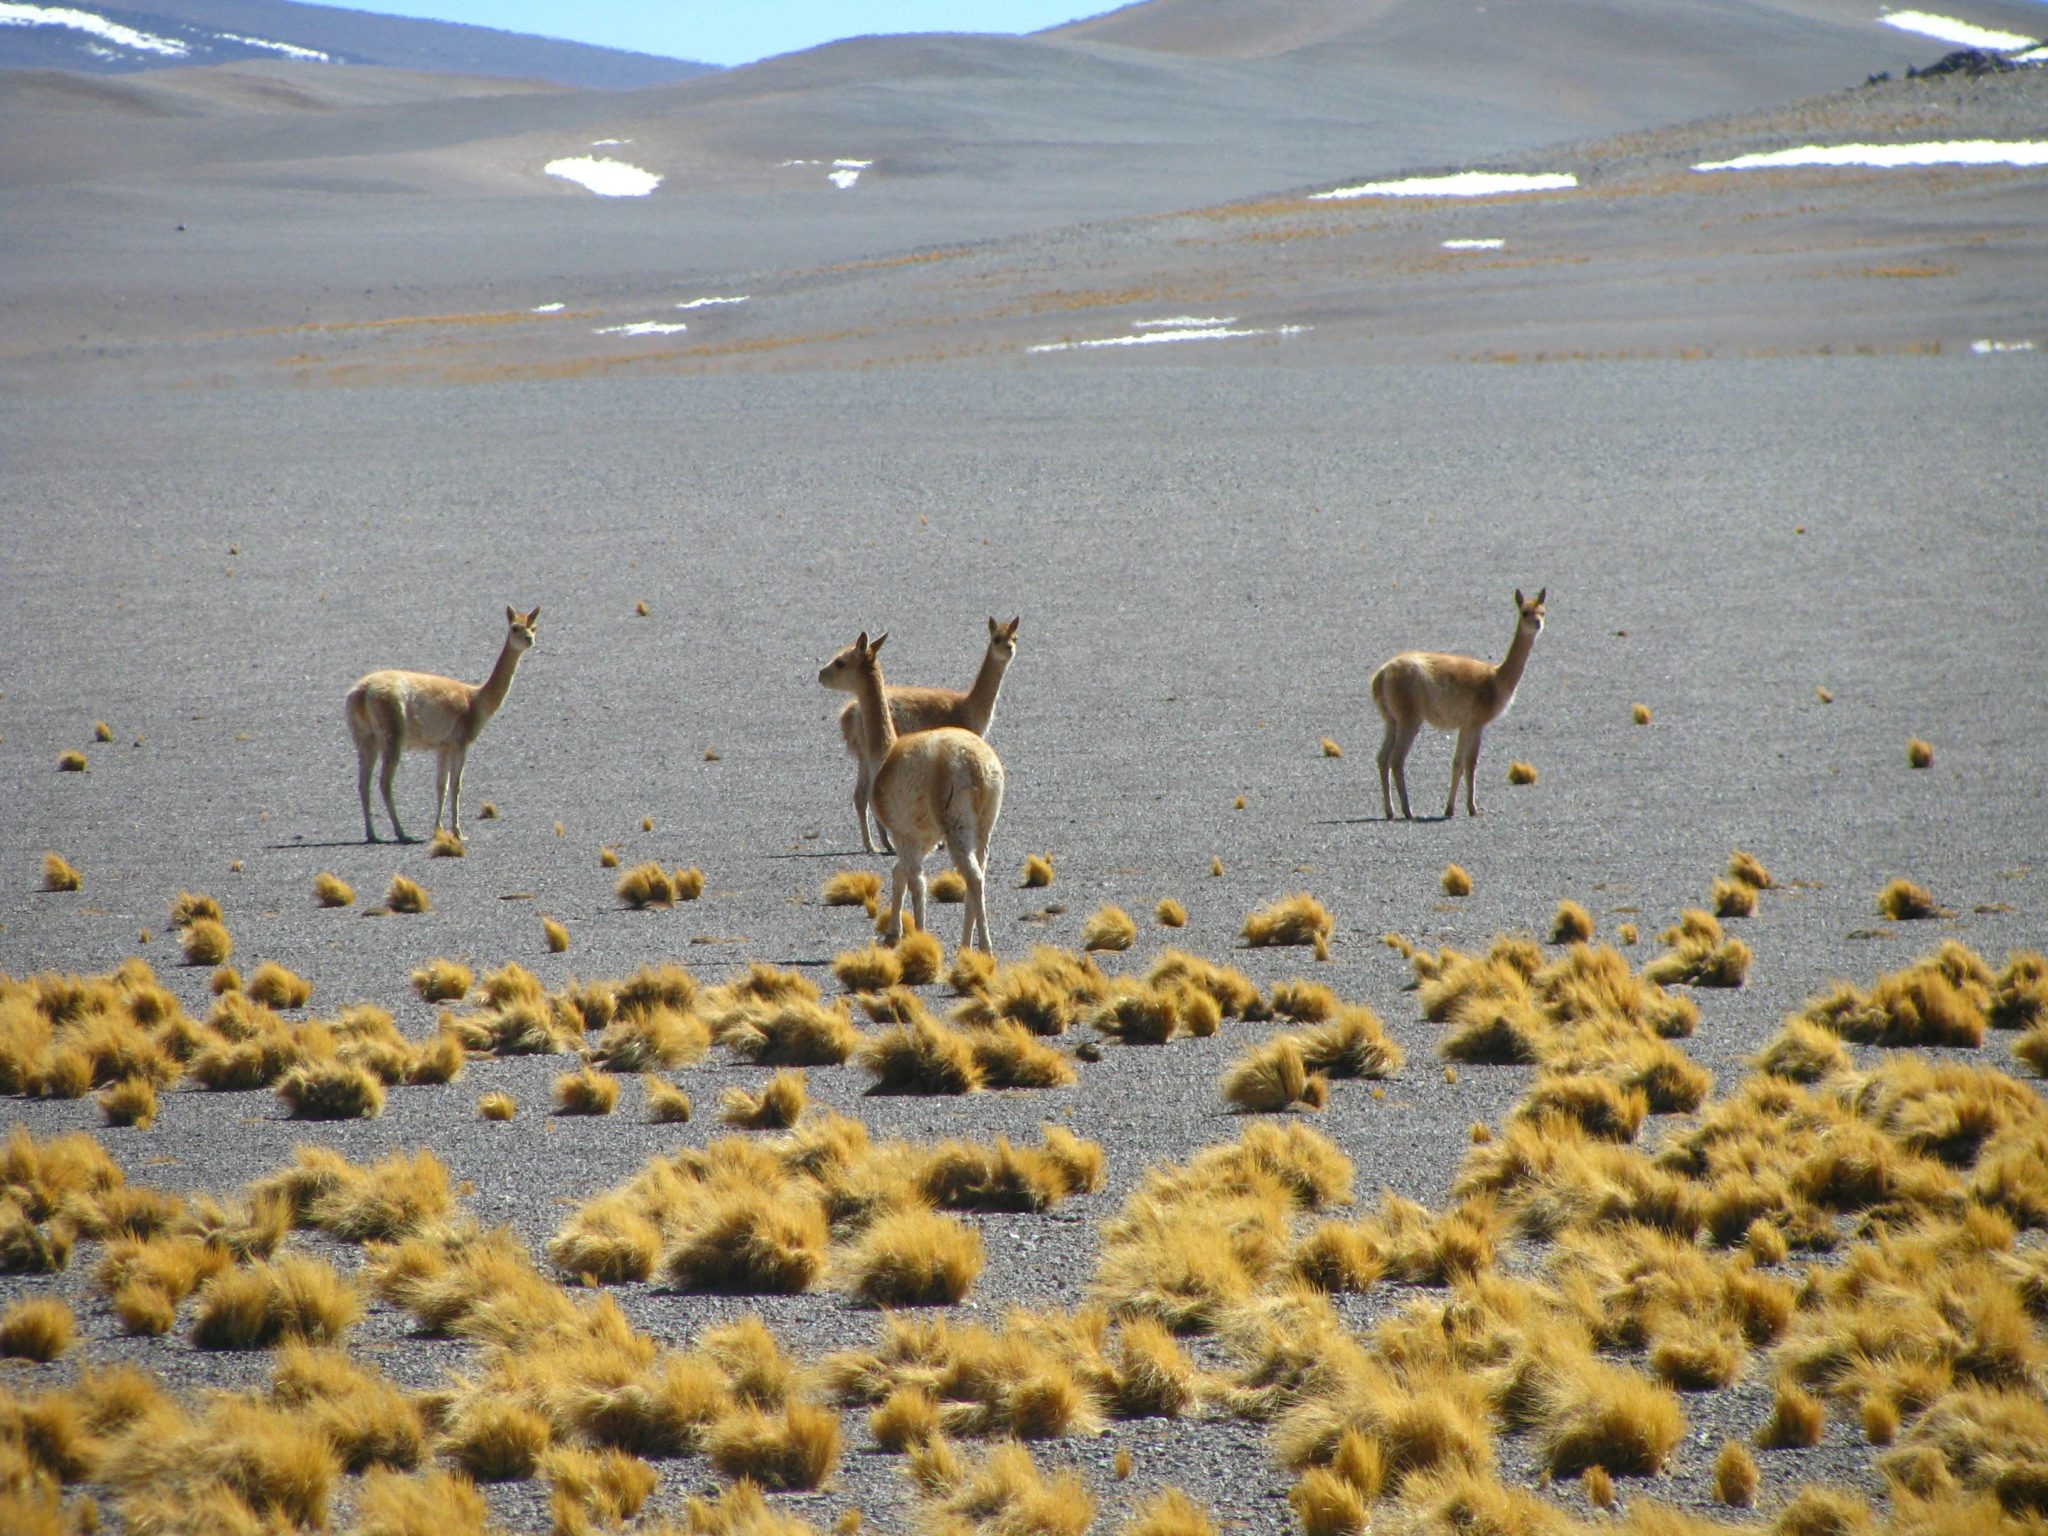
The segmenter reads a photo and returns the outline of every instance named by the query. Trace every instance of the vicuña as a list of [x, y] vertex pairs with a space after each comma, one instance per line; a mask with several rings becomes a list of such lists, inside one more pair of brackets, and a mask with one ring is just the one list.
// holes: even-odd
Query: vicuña
[[896, 854], [891, 905], [883, 935], [892, 943], [901, 938], [903, 898], [908, 888], [918, 930], [925, 930], [926, 883], [922, 865], [930, 851], [943, 841], [968, 890], [961, 948], [973, 948], [978, 933], [982, 950], [994, 954], [986, 912], [984, 881], [990, 842], [1000, 812], [1005, 782], [1004, 769], [995, 751], [974, 731], [948, 724], [900, 734], [883, 699], [888, 696], [877, 654], [888, 636], [879, 636], [871, 643], [864, 631], [819, 671], [819, 682], [827, 688], [854, 694], [863, 728], [862, 759], [873, 762], [871, 804], [875, 820]]
[[369, 784], [373, 762], [380, 764], [379, 785], [397, 840], [407, 841], [393, 801], [392, 783], [401, 753], [410, 750], [437, 752], [435, 831], [440, 829], [444, 801], [449, 809], [449, 823], [458, 839], [461, 785], [467, 750], [505, 700], [521, 657], [535, 642], [539, 606], [523, 615], [508, 605], [506, 638], [488, 678], [480, 685], [432, 674], [392, 669], [375, 671], [359, 679], [347, 693], [344, 713], [357, 750], [358, 784], [367, 841], [378, 842], [372, 819]]
[[[959, 727], [985, 738], [991, 724], [1006, 669], [1016, 654], [1019, 617], [1000, 625], [992, 615], [987, 619], [989, 638], [984, 657], [971, 687], [965, 693], [949, 689], [903, 686], [886, 688], [891, 723], [899, 736], [943, 726]], [[868, 754], [861, 702], [857, 697], [841, 710], [840, 727], [847, 751], [859, 764], [854, 799], [864, 850], [877, 851], [869, 830], [869, 811], [874, 773], [880, 762]], [[887, 833], [883, 829], [880, 851], [892, 851]]]
[[1531, 601], [1516, 589], [1517, 627], [1506, 657], [1497, 667], [1474, 657], [1411, 650], [1392, 657], [1374, 673], [1369, 686], [1386, 726], [1377, 758], [1385, 817], [1393, 819], [1388, 770], [1399, 795], [1402, 816], [1412, 820], [1404, 765], [1413, 742], [1424, 725], [1457, 733], [1445, 818], [1454, 816], [1460, 775], [1464, 778], [1468, 815], [1479, 815], [1473, 789], [1482, 730], [1510, 706], [1534, 642], [1544, 623], [1545, 587]]

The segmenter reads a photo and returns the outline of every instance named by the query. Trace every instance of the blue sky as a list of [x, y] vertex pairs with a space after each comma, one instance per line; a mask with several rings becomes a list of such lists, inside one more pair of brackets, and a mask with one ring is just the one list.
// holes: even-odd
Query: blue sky
[[983, 0], [968, 5], [930, 0], [773, 0], [719, 4], [675, 3], [671, 0], [610, 0], [603, 5], [573, 4], [560, 0], [387, 0], [353, 4], [340, 0], [349, 9], [466, 23], [724, 65], [736, 65], [846, 37], [866, 34], [935, 31], [1029, 32], [1114, 8], [1117, 0]]

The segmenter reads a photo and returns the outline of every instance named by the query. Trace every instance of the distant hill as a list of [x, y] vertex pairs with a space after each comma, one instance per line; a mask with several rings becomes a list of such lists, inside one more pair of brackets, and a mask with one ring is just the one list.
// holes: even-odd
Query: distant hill
[[617, 90], [669, 83], [716, 71], [715, 66], [471, 26], [386, 16], [281, 0], [145, 0], [139, 5], [105, 6], [82, 0], [46, 5], [31, 2], [9, 7], [5, 25], [0, 23], [0, 68], [40, 68], [106, 74], [263, 60], [399, 67], [408, 70], [546, 81], [567, 86]]

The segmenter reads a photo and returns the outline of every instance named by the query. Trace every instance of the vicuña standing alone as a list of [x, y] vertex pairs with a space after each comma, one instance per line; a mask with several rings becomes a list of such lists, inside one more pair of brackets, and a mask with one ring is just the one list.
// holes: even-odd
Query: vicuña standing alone
[[819, 671], [819, 682], [827, 688], [853, 693], [862, 713], [864, 760], [875, 762], [871, 802], [875, 818], [896, 854], [891, 906], [884, 933], [892, 943], [901, 937], [903, 896], [908, 888], [918, 929], [924, 930], [926, 913], [925, 857], [943, 841], [968, 890], [961, 948], [973, 947], [978, 932], [982, 949], [994, 954], [985, 905], [984, 880], [990, 842], [1002, 806], [1005, 772], [996, 752], [973, 731], [949, 725], [899, 735], [884, 701], [885, 685], [877, 656], [886, 634], [871, 642], [864, 631]]
[[1545, 587], [1530, 601], [1516, 589], [1517, 629], [1505, 658], [1497, 667], [1476, 658], [1442, 653], [1406, 651], [1385, 662], [1371, 677], [1371, 692], [1385, 723], [1385, 734], [1377, 756], [1385, 817], [1394, 818], [1388, 782], [1390, 766], [1404, 817], [1411, 818], [1404, 766], [1411, 746], [1424, 724], [1458, 733], [1445, 818], [1454, 816], [1460, 774], [1464, 777], [1468, 814], [1478, 816], [1473, 787], [1482, 730], [1510, 706], [1535, 638], [1544, 626]]
[[[892, 725], [898, 736], [945, 726], [959, 727], [985, 738], [991, 723], [1006, 669], [1016, 653], [1019, 618], [1000, 625], [992, 616], [988, 618], [989, 643], [974, 682], [967, 692], [941, 688], [894, 686], [885, 689]], [[843, 708], [838, 720], [847, 749], [859, 764], [854, 800], [865, 851], [877, 851], [869, 831], [869, 810], [874, 773], [880, 762], [868, 753], [860, 699], [856, 698]], [[881, 851], [891, 851], [888, 832], [883, 828]]]
[[348, 692], [344, 713], [357, 749], [359, 792], [367, 841], [377, 842], [370, 809], [369, 781], [372, 763], [381, 759], [380, 787], [397, 839], [407, 841], [393, 801], [392, 782], [401, 752], [432, 749], [438, 754], [435, 830], [439, 831], [444, 801], [448, 803], [450, 828], [460, 837], [459, 813], [461, 785], [467, 750], [504, 701], [521, 657], [534, 643], [539, 606], [523, 615], [508, 605], [506, 639], [489, 676], [480, 686], [437, 675], [401, 670], [381, 670], [365, 675]]

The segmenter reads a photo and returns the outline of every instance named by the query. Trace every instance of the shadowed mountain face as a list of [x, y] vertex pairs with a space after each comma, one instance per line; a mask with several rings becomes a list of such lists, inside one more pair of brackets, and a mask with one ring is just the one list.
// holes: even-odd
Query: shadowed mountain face
[[33, 1], [13, 8], [0, 30], [0, 68], [51, 68], [105, 75], [280, 58], [305, 63], [391, 66], [411, 70], [529, 79], [597, 89], [626, 89], [711, 72], [712, 66], [465, 25], [399, 18], [280, 0], [144, 0], [143, 5], [99, 6], [81, 0], [45, 5]]

